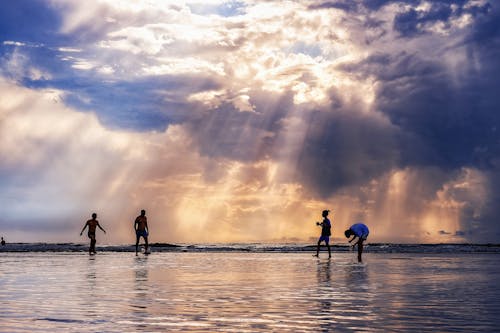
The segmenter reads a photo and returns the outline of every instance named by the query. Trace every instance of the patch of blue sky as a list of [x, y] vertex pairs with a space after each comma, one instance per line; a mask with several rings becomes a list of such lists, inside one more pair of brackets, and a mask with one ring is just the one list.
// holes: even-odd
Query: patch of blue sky
[[53, 39], [61, 24], [62, 20], [59, 13], [53, 8], [42, 1], [20, 0], [14, 1], [2, 1], [2, 7], [0, 11], [0, 42], [7, 41], [15, 41], [27, 43], [48, 43]]
[[64, 102], [72, 107], [82, 110], [93, 111], [104, 126], [109, 128], [130, 130], [137, 131], [147, 131], [154, 130], [163, 131], [168, 125], [171, 122], [167, 114], [161, 112], [161, 100], [142, 91], [132, 94], [130, 92], [122, 93], [117, 93], [114, 91], [105, 89], [103, 93], [98, 93], [102, 87], [96, 86], [91, 89], [87, 89], [69, 92], [64, 98]]
[[192, 2], [188, 4], [192, 13], [199, 15], [216, 15], [224, 17], [228, 17], [237, 16], [244, 14], [246, 6], [245, 2], [237, 1], [224, 1], [217, 4], [209, 4], [202, 2]]
[[312, 57], [313, 58], [317, 57], [322, 55], [322, 51], [320, 47], [317, 45], [313, 44], [309, 44], [302, 41], [298, 41], [300, 42], [297, 42], [291, 47], [287, 50], [289, 53], [300, 54], [304, 54]]
[[57, 62], [58, 51], [41, 45], [35, 46], [16, 43], [4, 43], [0, 44], [0, 73], [4, 76], [21, 83], [23, 82], [26, 76], [30, 76], [29, 73], [30, 69], [38, 69], [46, 73], [53, 73], [57, 76], [62, 71], [66, 71], [65, 66], [58, 61]]
[[170, 124], [184, 122], [192, 115], [184, 97], [191, 92], [197, 92], [212, 89], [216, 87], [214, 82], [207, 80], [200, 81], [199, 77], [179, 76], [171, 76], [149, 77], [140, 80], [130, 81], [113, 81], [103, 80], [99, 75], [92, 75], [92, 71], [80, 72], [71, 68], [67, 68], [65, 73], [47, 80], [34, 80], [28, 77], [23, 78], [21, 84], [27, 87], [35, 89], [52, 88], [64, 91], [64, 104], [83, 112], [94, 112], [102, 123], [108, 128], [123, 129], [137, 131], [164, 131]]
[[67, 93], [64, 99], [65, 103], [74, 108], [85, 111], [86, 110], [95, 112], [100, 120], [106, 127], [142, 131], [157, 130], [162, 131], [173, 121], [169, 115], [169, 111], [176, 108], [176, 103], [166, 103], [163, 95], [154, 87], [159, 88], [154, 82], [145, 81], [135, 82], [120, 82], [112, 83], [89, 79], [87, 82], [77, 84], [71, 83], [64, 83], [62, 87], [67, 89]]

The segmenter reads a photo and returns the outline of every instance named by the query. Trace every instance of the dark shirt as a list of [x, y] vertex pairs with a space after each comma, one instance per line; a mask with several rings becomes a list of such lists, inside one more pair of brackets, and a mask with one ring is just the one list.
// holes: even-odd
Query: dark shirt
[[325, 217], [322, 223], [322, 229], [321, 236], [330, 236], [331, 234], [331, 223], [329, 219]]

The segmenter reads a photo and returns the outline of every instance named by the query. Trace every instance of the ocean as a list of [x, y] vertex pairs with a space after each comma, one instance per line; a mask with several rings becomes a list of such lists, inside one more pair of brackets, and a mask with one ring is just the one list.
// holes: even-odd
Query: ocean
[[363, 263], [357, 263], [356, 254], [345, 247], [335, 248], [330, 261], [323, 249], [319, 258], [312, 257], [314, 247], [303, 245], [235, 244], [217, 245], [182, 245], [156, 244], [151, 255], [135, 255], [131, 246], [99, 246], [97, 256], [88, 256], [85, 244], [9, 244], [0, 250], [0, 332], [495, 332], [500, 324], [500, 252], [497, 245], [406, 245], [380, 244], [370, 245], [363, 257]]

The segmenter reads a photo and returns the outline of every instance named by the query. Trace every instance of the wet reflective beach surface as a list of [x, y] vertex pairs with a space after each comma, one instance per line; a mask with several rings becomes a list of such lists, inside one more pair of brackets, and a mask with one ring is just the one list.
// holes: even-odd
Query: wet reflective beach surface
[[355, 253], [334, 253], [332, 260], [314, 258], [308, 253], [154, 253], [147, 257], [124, 253], [98, 253], [95, 257], [82, 253], [3, 253], [0, 257], [0, 297], [2, 308], [0, 315], [0, 332], [215, 332], [426, 332], [496, 332], [500, 323], [500, 254], [381, 254], [367, 253], [362, 264], [355, 263]]

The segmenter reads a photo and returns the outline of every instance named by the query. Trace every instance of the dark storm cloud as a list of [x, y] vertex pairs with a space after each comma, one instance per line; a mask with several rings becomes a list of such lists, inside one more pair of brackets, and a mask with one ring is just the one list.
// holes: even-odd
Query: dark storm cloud
[[[394, 29], [400, 33], [403, 37], [411, 37], [426, 32], [425, 28], [427, 24], [431, 24], [439, 22], [444, 24], [446, 28], [451, 24], [449, 23], [450, 19], [459, 17], [465, 14], [469, 14], [474, 17], [478, 15], [485, 14], [490, 10], [491, 6], [488, 4], [481, 6], [475, 5], [464, 7], [467, 1], [433, 1], [428, 9], [424, 10], [418, 10], [414, 8], [411, 8], [404, 12], [397, 14], [394, 20]], [[459, 6], [454, 9], [453, 6]]]
[[340, 9], [346, 11], [353, 11], [357, 9], [359, 5], [355, 2], [347, 0], [338, 0], [336, 1], [329, 1], [319, 2], [310, 6], [309, 5], [309, 9], [327, 9], [331, 8], [336, 9]]
[[498, 151], [500, 118], [499, 108], [500, 102], [497, 91], [499, 83], [500, 66], [497, 60], [500, 52], [498, 28], [498, 10], [482, 18], [469, 37], [464, 38], [469, 58], [465, 68], [460, 68], [461, 73], [455, 76], [440, 59], [428, 59], [425, 54], [402, 52], [397, 54], [379, 53], [370, 56], [360, 63], [344, 66], [345, 71], [360, 78], [376, 77], [378, 87], [375, 108], [388, 116], [392, 123], [417, 140], [410, 144], [424, 144], [426, 150], [419, 150], [420, 156], [409, 147], [402, 147], [403, 164], [426, 164], [449, 168], [457, 168], [463, 166], [487, 167], [492, 165], [492, 160]]
[[380, 86], [377, 95], [376, 107], [390, 118], [392, 123], [413, 136], [426, 147], [426, 151], [422, 151], [423, 155], [418, 156], [408, 146], [403, 152], [403, 164], [429, 164], [452, 168], [474, 165], [481, 161], [485, 163], [483, 150], [495, 145], [498, 134], [496, 128], [499, 124], [500, 116], [490, 107], [495, 104], [496, 94], [492, 91], [487, 91], [490, 83], [484, 82], [484, 76], [473, 75], [457, 85], [450, 73], [437, 62], [418, 58], [414, 55], [402, 54], [385, 57], [375, 57], [368, 60], [376, 71], [370, 73], [377, 76]]
[[[456, 168], [462, 166], [471, 166], [483, 168], [490, 168], [499, 151], [500, 134], [498, 130], [500, 123], [500, 100], [496, 88], [500, 83], [500, 65], [491, 55], [499, 55], [499, 35], [484, 44], [472, 43], [466, 46], [480, 64], [477, 68], [473, 62], [468, 63], [469, 68], [465, 68], [465, 74], [458, 83], [437, 63], [406, 55], [392, 59], [393, 66], [386, 66], [385, 70], [389, 72], [395, 70], [394, 77], [398, 79], [384, 79], [387, 75], [381, 76], [381, 88], [378, 93], [378, 108], [390, 117], [393, 123], [416, 136], [425, 143], [431, 153], [429, 162], [444, 167]], [[399, 71], [400, 63], [409, 70], [406, 73]], [[483, 52], [487, 48], [491, 49]]]
[[[479, 68], [471, 70], [471, 79], [468, 83], [468, 87], [473, 90], [481, 97], [478, 106], [478, 114], [486, 118], [489, 123], [489, 131], [482, 133], [490, 139], [487, 143], [478, 148], [481, 158], [481, 166], [487, 169], [490, 182], [490, 197], [481, 217], [468, 214], [468, 222], [465, 232], [472, 235], [475, 239], [485, 239], [496, 242], [500, 236], [500, 231], [498, 227], [498, 218], [500, 214], [500, 173], [500, 135], [499, 131], [500, 121], [500, 96], [497, 91], [500, 84], [500, 39], [500, 8], [496, 4], [490, 14], [480, 19], [474, 27], [473, 31], [468, 40], [469, 53], [471, 58], [480, 64]], [[486, 220], [487, 225], [483, 225]]]
[[302, 149], [298, 157], [297, 167], [300, 180], [314, 189], [322, 197], [328, 197], [343, 187], [354, 185], [360, 185], [396, 166], [398, 162], [399, 156], [397, 141], [398, 131], [382, 121], [370, 117], [360, 112], [350, 105], [342, 106], [340, 112], [338, 106], [333, 105], [331, 110], [311, 111], [308, 118], [308, 127]]
[[[472, 7], [467, 10], [475, 15], [475, 23], [457, 47], [464, 47], [468, 58], [463, 67], [459, 68], [458, 73], [453, 73], [440, 58], [428, 58], [424, 52], [420, 54], [405, 52], [394, 54], [382, 53], [368, 57], [364, 62], [344, 68], [352, 74], [376, 78], [378, 86], [375, 108], [385, 114], [405, 135], [407, 140], [402, 142], [399, 153], [401, 166], [434, 166], [451, 171], [466, 167], [480, 169], [488, 175], [491, 194], [486, 205], [479, 215], [476, 207], [467, 204], [461, 212], [462, 233], [470, 239], [481, 240], [497, 237], [499, 233], [487, 235], [493, 230], [498, 230], [496, 220], [500, 213], [498, 205], [500, 198], [500, 166], [498, 162], [500, 154], [500, 96], [497, 91], [500, 84], [500, 14], [498, 6], [487, 5], [482, 7]], [[395, 17], [395, 29], [407, 37], [420, 32], [412, 29], [420, 23], [438, 20], [447, 20], [451, 17], [447, 8], [450, 3], [433, 3], [430, 11], [417, 17], [412, 15]], [[402, 19], [409, 24], [404, 27], [400, 24]]]
[[498, 203], [500, 202], [500, 163], [498, 163], [500, 154], [497, 152], [496, 157], [497, 165], [494, 169], [486, 173], [489, 187], [489, 193], [488, 200], [485, 205], [481, 210], [479, 215], [474, 210], [475, 207], [468, 206], [463, 210], [461, 218], [461, 227], [462, 231], [469, 240], [477, 242], [480, 241], [485, 241], [497, 243], [500, 236], [500, 230], [498, 221], [500, 214], [500, 207]]
[[382, 7], [386, 5], [397, 3], [398, 4], [410, 3], [415, 5], [417, 1], [411, 0], [364, 0], [360, 1], [338, 0], [333, 1], [319, 1], [309, 6], [309, 9], [338, 9], [343, 10], [349, 12], [356, 12], [363, 8], [371, 10], [378, 10]]

